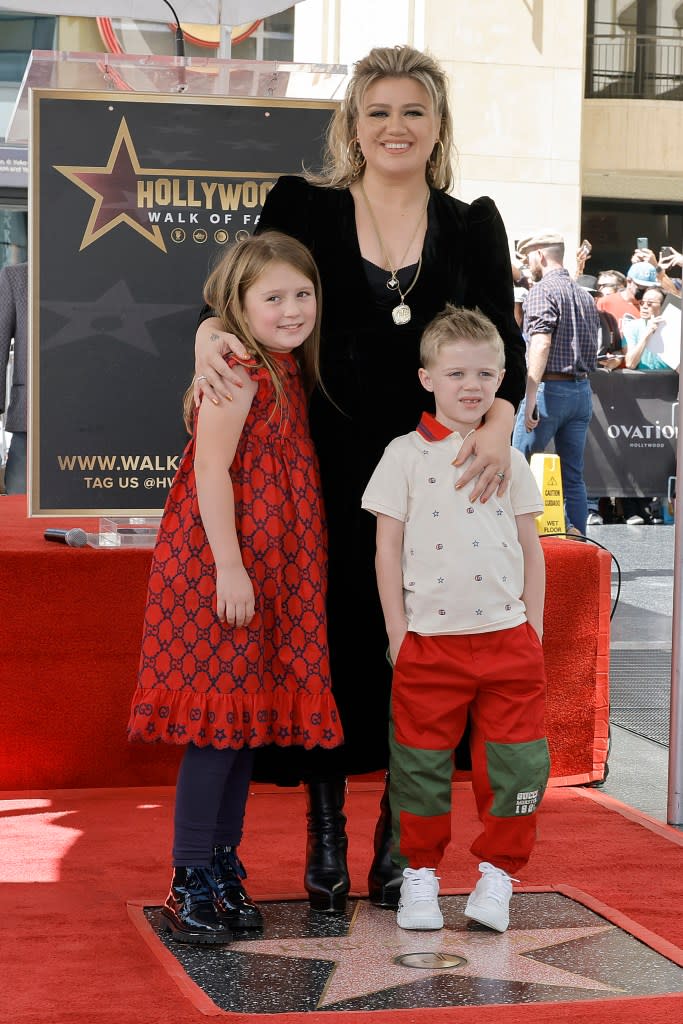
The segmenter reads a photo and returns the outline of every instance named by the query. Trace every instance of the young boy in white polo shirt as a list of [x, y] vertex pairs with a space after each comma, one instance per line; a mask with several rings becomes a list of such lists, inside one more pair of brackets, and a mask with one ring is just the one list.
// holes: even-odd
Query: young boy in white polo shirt
[[480, 312], [447, 306], [425, 329], [421, 343], [419, 377], [424, 388], [434, 394], [436, 415], [424, 414], [416, 430], [389, 443], [362, 497], [362, 507], [377, 515], [377, 578], [394, 668], [390, 728], [390, 799], [394, 828], [392, 857], [404, 870], [397, 921], [403, 929], [441, 929], [436, 870], [451, 837], [451, 790], [454, 752], [471, 715], [472, 784], [483, 829], [471, 846], [482, 874], [464, 909], [467, 917], [502, 933], [508, 926], [513, 876], [529, 859], [536, 837], [536, 812], [548, 780], [549, 760], [544, 724], [546, 680], [541, 646], [546, 568], [534, 518], [544, 509], [541, 496], [524, 456], [512, 448], [509, 486], [503, 497], [474, 502], [454, 486], [464, 469], [453, 464], [464, 439], [481, 424], [504, 375], [504, 346], [495, 326]]

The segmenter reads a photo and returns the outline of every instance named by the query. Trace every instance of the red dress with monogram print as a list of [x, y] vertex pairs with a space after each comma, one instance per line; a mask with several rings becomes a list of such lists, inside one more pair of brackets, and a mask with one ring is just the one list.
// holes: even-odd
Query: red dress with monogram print
[[334, 747], [343, 741], [342, 729], [330, 685], [325, 606], [326, 540], [316, 455], [309, 435], [306, 397], [297, 364], [292, 354], [277, 355], [286, 388], [282, 408], [274, 412], [275, 392], [269, 373], [263, 368], [249, 368], [258, 385], [230, 470], [234, 491], [236, 524], [244, 565], [254, 585], [257, 612], [248, 627], [236, 628], [219, 621], [216, 612], [215, 564], [199, 512], [193, 463], [195, 438], [189, 442], [168, 496], [151, 565], [138, 683], [128, 727], [130, 739], [236, 748], [268, 744]]

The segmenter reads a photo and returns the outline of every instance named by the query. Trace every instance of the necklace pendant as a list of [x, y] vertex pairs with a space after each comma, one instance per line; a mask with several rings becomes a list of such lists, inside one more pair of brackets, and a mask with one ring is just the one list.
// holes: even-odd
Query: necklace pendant
[[399, 326], [407, 324], [411, 319], [411, 311], [409, 306], [404, 302], [402, 302], [392, 310], [392, 317], [395, 324]]
[[393, 273], [385, 285], [388, 289], [393, 291], [397, 289], [399, 285], [399, 282], [396, 276]]

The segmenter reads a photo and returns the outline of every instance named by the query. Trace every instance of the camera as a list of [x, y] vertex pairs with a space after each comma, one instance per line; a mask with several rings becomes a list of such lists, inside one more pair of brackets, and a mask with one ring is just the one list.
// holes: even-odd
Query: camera
[[672, 255], [674, 251], [672, 247], [667, 245], [668, 246], [662, 246], [660, 250], [660, 260], [667, 258]]

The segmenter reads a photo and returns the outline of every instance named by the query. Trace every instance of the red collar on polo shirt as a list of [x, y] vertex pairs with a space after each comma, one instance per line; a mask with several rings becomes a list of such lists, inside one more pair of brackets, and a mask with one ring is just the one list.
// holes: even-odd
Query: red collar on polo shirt
[[[424, 440], [434, 443], [445, 439], [455, 432], [437, 420], [435, 416], [428, 412], [423, 412], [416, 431]], [[480, 424], [476, 429], [479, 429]]]

